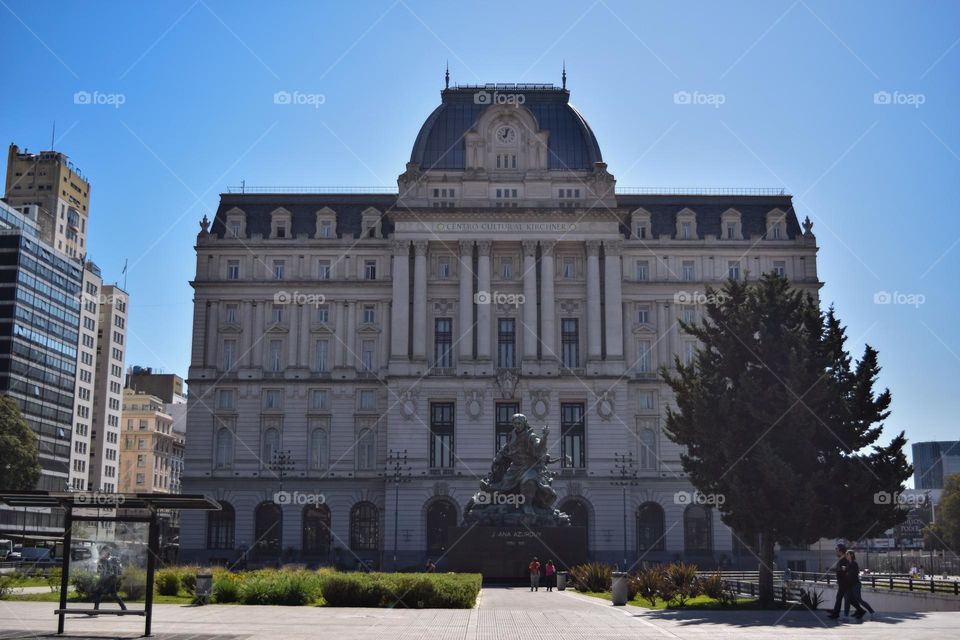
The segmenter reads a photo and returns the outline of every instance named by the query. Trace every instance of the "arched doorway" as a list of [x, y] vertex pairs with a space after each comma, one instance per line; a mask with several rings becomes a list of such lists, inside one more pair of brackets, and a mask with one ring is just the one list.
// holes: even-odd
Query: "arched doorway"
[[699, 555], [707, 555], [712, 554], [713, 548], [712, 541], [711, 512], [703, 506], [694, 504], [688, 506], [684, 513], [684, 546], [686, 554]]
[[325, 557], [329, 555], [331, 544], [331, 514], [329, 509], [325, 504], [315, 505], [306, 505], [303, 510], [302, 523], [303, 532], [302, 545], [302, 552], [304, 556], [315, 557]]
[[429, 505], [426, 516], [427, 542], [427, 553], [435, 560], [446, 553], [449, 544], [448, 533], [448, 528], [457, 525], [457, 510], [452, 501], [445, 499], [438, 499]]
[[665, 514], [663, 509], [658, 503], [648, 502], [641, 505], [637, 512], [637, 545], [638, 555], [642, 557], [647, 553], [654, 551], [663, 551], [665, 547], [664, 537], [665, 525]]
[[350, 547], [355, 552], [374, 552], [380, 550], [380, 538], [379, 511], [375, 505], [366, 501], [362, 501], [355, 504], [351, 510], [350, 519]]
[[267, 501], [259, 504], [255, 511], [255, 542], [252, 551], [259, 557], [279, 557], [282, 546], [282, 509], [272, 501]]
[[229, 550], [234, 548], [235, 532], [235, 511], [231, 504], [225, 501], [220, 501], [221, 511], [207, 511], [207, 549]]
[[572, 498], [563, 502], [559, 509], [570, 517], [571, 526], [579, 527], [583, 527], [587, 533], [586, 537], [589, 549], [589, 509], [586, 503], [582, 499], [576, 498]]

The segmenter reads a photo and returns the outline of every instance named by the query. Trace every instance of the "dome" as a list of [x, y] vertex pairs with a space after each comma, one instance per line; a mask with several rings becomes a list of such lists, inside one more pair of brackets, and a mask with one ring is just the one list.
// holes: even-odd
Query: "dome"
[[541, 130], [548, 132], [549, 170], [592, 170], [594, 162], [602, 162], [602, 157], [596, 137], [584, 118], [569, 102], [569, 91], [549, 85], [497, 85], [458, 87], [441, 91], [442, 101], [427, 119], [421, 128], [413, 148], [410, 161], [419, 165], [422, 170], [465, 170], [465, 134], [473, 128], [485, 110], [498, 102], [513, 100], [529, 110]]

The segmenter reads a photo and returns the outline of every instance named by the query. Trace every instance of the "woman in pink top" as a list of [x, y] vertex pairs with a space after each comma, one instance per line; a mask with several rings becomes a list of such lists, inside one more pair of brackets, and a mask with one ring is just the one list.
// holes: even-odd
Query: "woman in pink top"
[[556, 572], [555, 567], [552, 560], [547, 560], [545, 567], [545, 578], [547, 590], [549, 592], [553, 590], [553, 588], [556, 584]]

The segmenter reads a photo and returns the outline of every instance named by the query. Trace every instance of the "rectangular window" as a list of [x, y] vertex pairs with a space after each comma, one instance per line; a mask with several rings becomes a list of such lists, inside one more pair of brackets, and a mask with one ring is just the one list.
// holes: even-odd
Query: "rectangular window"
[[331, 279], [331, 265], [330, 260], [320, 260], [318, 263], [318, 280], [327, 280]]
[[731, 240], [736, 238], [736, 223], [728, 223], [726, 226], [726, 238]]
[[230, 323], [237, 323], [238, 321], [239, 313], [238, 304], [227, 304], [225, 307], [225, 322]]
[[773, 266], [773, 271], [777, 276], [782, 277], [786, 277], [786, 261], [774, 261]]
[[324, 339], [316, 341], [316, 371], [323, 373], [329, 371], [328, 351], [329, 345], [329, 341]]
[[781, 227], [778, 223], [772, 227], [771, 231], [771, 235], [772, 239], [777, 240], [781, 239]]
[[573, 279], [576, 275], [576, 271], [575, 258], [571, 257], [564, 257], [562, 263], [562, 277], [565, 279]]
[[282, 346], [283, 344], [281, 340], [271, 340], [269, 343], [269, 358], [268, 365], [270, 370], [274, 372], [280, 372], [282, 369]]
[[372, 410], [376, 409], [376, 391], [369, 389], [364, 389], [359, 392], [359, 408], [363, 410]]
[[441, 279], [446, 279], [450, 278], [451, 272], [451, 265], [450, 256], [439, 256], [437, 264], [437, 277]]
[[371, 373], [374, 369], [375, 364], [374, 360], [375, 346], [376, 344], [374, 340], [363, 340], [361, 343], [361, 362], [363, 370]]
[[362, 310], [362, 322], [366, 324], [370, 324], [374, 323], [376, 319], [375, 315], [375, 311], [376, 307], [372, 304], [364, 304]]
[[225, 339], [223, 343], [223, 370], [226, 371], [232, 369], [235, 363], [237, 344], [236, 340], [230, 339]]
[[645, 224], [638, 224], [636, 231], [636, 237], [642, 240], [647, 239], [647, 228]]
[[638, 305], [638, 322], [641, 324], [650, 324], [650, 305], [646, 304]]
[[239, 221], [230, 221], [229, 228], [231, 237], [235, 238], [239, 238], [241, 230], [241, 225]]
[[454, 403], [430, 403], [430, 468], [454, 468]]
[[501, 279], [508, 280], [513, 278], [513, 261], [511, 257], [507, 256], [501, 256], [500, 261], [500, 275]]
[[648, 340], [640, 340], [638, 343], [638, 350], [637, 371], [641, 373], [647, 373], [651, 372], [652, 363], [651, 360], [651, 342]]
[[238, 280], [240, 277], [240, 264], [239, 260], [230, 260], [227, 264], [227, 278], [233, 280]]
[[740, 280], [740, 261], [728, 261], [728, 277], [733, 280]]
[[683, 261], [682, 266], [682, 277], [684, 281], [695, 281], [695, 267], [693, 261]]
[[561, 331], [562, 361], [564, 366], [569, 369], [579, 368], [579, 323], [577, 318], [563, 318], [561, 321]]
[[506, 445], [513, 430], [512, 419], [513, 415], [519, 413], [519, 403], [497, 403], [495, 411], [495, 454]]
[[285, 276], [285, 261], [281, 260], [273, 260], [273, 276], [275, 280], [283, 280]]
[[328, 239], [332, 237], [332, 221], [328, 220], [322, 220], [320, 228], [320, 237], [323, 238]]
[[328, 391], [324, 389], [315, 389], [311, 391], [310, 406], [312, 410], [324, 410], [328, 409]]
[[642, 410], [650, 410], [654, 409], [654, 392], [651, 390], [643, 390], [639, 392], [639, 408]]
[[696, 353], [696, 343], [693, 341], [685, 341], [683, 344], [682, 359], [684, 365], [690, 365], [694, 361]]
[[452, 318], [436, 318], [434, 337], [435, 343], [434, 366], [440, 368], [449, 368], [453, 367], [452, 335]]
[[585, 468], [585, 426], [584, 405], [580, 403], [561, 403], [561, 453], [563, 468]]
[[364, 278], [367, 280], [376, 280], [376, 260], [365, 260], [364, 265]]
[[689, 324], [693, 324], [696, 320], [696, 311], [693, 307], [687, 306], [683, 306], [681, 313], [681, 318], [683, 322]]
[[329, 321], [329, 306], [325, 304], [317, 306], [317, 323], [322, 324], [327, 324]]
[[635, 275], [637, 281], [649, 281], [649, 261], [645, 260], [640, 261], [636, 261], [635, 266]]
[[219, 389], [217, 397], [217, 409], [235, 409], [235, 398], [233, 389]]
[[268, 389], [263, 391], [263, 408], [268, 410], [275, 409], [282, 409], [282, 391], [278, 389]]
[[283, 320], [283, 304], [272, 304], [271, 309], [271, 322], [276, 324], [277, 323], [281, 323]]
[[500, 318], [498, 321], [498, 351], [497, 366], [500, 368], [515, 368], [515, 320], [511, 318]]
[[692, 235], [692, 222], [681, 222], [681, 238], [686, 240], [691, 239]]

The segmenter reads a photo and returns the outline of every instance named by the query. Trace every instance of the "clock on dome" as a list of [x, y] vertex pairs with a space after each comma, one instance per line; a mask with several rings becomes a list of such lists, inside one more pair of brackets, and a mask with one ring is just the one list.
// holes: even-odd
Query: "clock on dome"
[[517, 138], [517, 132], [515, 128], [511, 126], [501, 126], [496, 131], [496, 142], [503, 144], [513, 144]]

